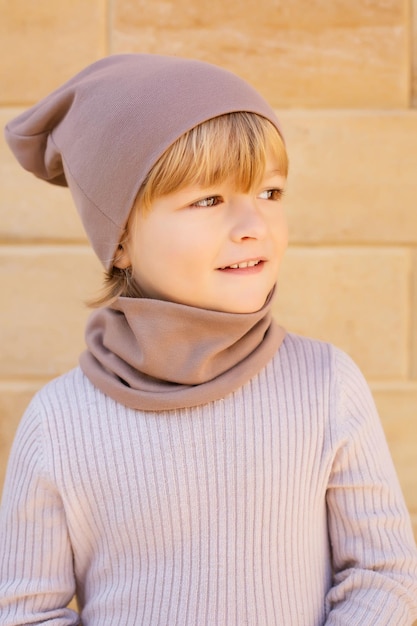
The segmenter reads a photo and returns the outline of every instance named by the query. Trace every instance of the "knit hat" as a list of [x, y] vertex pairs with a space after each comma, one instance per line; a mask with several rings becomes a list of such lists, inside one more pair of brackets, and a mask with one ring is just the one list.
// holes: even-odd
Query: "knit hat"
[[54, 184], [69, 187], [93, 248], [105, 267], [110, 267], [137, 194], [148, 172], [168, 147], [183, 134], [200, 123], [223, 114], [239, 111], [253, 112], [267, 118], [279, 129], [279, 124], [273, 110], [255, 90], [244, 81], [228, 71], [204, 62], [182, 58], [143, 54], [127, 54], [107, 57], [89, 66], [37, 104], [10, 122], [5, 129], [6, 140], [21, 165], [38, 177]]

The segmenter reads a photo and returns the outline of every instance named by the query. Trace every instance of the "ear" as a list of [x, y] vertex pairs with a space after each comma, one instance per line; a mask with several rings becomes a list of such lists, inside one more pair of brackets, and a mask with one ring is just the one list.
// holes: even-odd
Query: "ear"
[[113, 264], [113, 266], [119, 269], [126, 269], [131, 266], [131, 262], [129, 254], [125, 246], [121, 244], [119, 244], [115, 258]]

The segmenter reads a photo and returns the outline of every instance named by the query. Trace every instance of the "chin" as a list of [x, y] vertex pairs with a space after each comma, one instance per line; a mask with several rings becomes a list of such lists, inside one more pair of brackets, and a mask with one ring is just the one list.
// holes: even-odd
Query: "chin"
[[250, 298], [245, 299], [245, 301], [234, 301], [229, 303], [224, 301], [219, 306], [216, 310], [231, 313], [243, 314], [248, 313], [254, 313], [260, 310], [264, 305], [268, 297], [269, 291], [268, 294], [264, 297], [254, 299]]

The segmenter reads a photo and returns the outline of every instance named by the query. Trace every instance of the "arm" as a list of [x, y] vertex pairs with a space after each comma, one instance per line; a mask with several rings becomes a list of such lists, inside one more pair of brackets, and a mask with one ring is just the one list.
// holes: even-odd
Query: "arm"
[[49, 475], [42, 447], [42, 431], [33, 401], [24, 416], [18, 430], [10, 457], [0, 513], [0, 626], [9, 626], [48, 623], [61, 626], [79, 625], [79, 616], [65, 607], [74, 595], [75, 585], [72, 563], [72, 555], [62, 501]]
[[338, 435], [339, 441], [329, 482], [327, 497], [329, 528], [333, 559], [333, 586], [327, 596], [328, 618], [325, 625], [398, 626], [409, 626], [417, 616], [417, 553], [409, 518], [381, 425], [369, 390], [359, 370], [346, 355], [338, 352], [336, 356], [339, 381], [335, 388], [334, 409], [336, 428], [343, 429], [343, 436]]

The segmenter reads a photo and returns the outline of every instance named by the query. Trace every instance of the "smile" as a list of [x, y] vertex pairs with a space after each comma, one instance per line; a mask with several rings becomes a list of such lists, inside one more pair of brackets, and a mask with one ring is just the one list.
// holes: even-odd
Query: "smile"
[[221, 269], [240, 269], [257, 266], [258, 264], [262, 262], [259, 258], [258, 260], [245, 261], [220, 268]]

